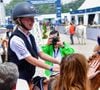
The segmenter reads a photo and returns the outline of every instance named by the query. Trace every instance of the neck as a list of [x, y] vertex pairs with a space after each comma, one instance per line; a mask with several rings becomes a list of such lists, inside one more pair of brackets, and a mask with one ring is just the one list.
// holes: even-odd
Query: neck
[[19, 27], [22, 31], [23, 32], [27, 35], [29, 34], [29, 31], [21, 27]]

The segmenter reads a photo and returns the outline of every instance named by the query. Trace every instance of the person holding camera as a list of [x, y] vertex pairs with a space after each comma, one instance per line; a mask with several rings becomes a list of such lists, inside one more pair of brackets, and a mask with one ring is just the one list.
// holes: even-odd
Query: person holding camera
[[[75, 51], [68, 43], [62, 42], [61, 42], [59, 34], [59, 32], [55, 30], [54, 30], [50, 32], [47, 44], [43, 46], [42, 47], [43, 52], [44, 52], [49, 55], [59, 60], [63, 59], [61, 58], [67, 55], [69, 55], [75, 52]], [[44, 73], [46, 77], [50, 77], [50, 76], [55, 74], [55, 72], [53, 73], [48, 70], [44, 70], [46, 71]], [[45, 61], [45, 63], [51, 66], [57, 66], [57, 64], [53, 64], [53, 63], [49, 61]], [[59, 62], [61, 62], [60, 60]]]

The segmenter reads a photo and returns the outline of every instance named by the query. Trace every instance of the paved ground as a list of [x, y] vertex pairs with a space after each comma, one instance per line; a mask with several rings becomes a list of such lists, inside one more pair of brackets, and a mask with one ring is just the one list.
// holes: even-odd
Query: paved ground
[[[97, 43], [96, 41], [92, 40], [86, 40], [86, 45], [82, 45], [78, 44], [78, 41], [76, 37], [74, 37], [74, 41], [75, 43], [76, 44], [72, 45], [76, 51], [77, 52], [84, 54], [87, 58], [93, 53], [93, 50], [95, 46]], [[61, 34], [62, 41], [63, 40], [67, 42], [70, 43], [70, 39], [68, 35], [64, 34]]]
[[[76, 37], [74, 37], [75, 42], [74, 46], [73, 44], [72, 46], [76, 51], [77, 52], [84, 54], [87, 58], [92, 55], [93, 51], [94, 46], [95, 48], [96, 42], [96, 41], [91, 40], [87, 40], [86, 43], [86, 45], [79, 45]], [[69, 44], [70, 42], [70, 40], [69, 35], [63, 34], [59, 35], [61, 36], [61, 40], [64, 41], [68, 42]], [[37, 68], [36, 75], [44, 76], [43, 75], [43, 69]], [[45, 39], [44, 43], [46, 41]]]

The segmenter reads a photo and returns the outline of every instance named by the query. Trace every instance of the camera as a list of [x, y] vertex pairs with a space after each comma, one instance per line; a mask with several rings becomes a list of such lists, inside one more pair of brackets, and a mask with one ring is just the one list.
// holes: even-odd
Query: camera
[[53, 45], [57, 45], [55, 44], [59, 41], [59, 37], [53, 37], [52, 42]]

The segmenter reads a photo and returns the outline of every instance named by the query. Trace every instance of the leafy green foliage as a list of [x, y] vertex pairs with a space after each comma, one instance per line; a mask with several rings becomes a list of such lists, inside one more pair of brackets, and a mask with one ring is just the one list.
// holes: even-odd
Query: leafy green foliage
[[66, 4], [65, 3], [62, 7], [62, 12], [65, 13], [70, 11], [70, 9], [75, 10], [77, 10], [82, 4], [85, 0], [77, 0], [70, 3]]
[[[56, 8], [55, 4], [42, 4], [40, 5], [33, 5], [35, 6], [38, 13], [41, 14], [51, 14], [56, 13]], [[66, 4], [62, 5], [62, 13], [65, 13], [70, 11], [70, 9], [74, 10], [78, 9], [85, 0], [76, 0], [76, 1]], [[12, 11], [12, 10], [16, 4], [22, 2], [26, 0], [13, 0], [8, 4], [7, 4], [5, 8], [6, 8], [6, 15], [11, 15]]]
[[46, 23], [43, 23], [42, 27], [43, 31], [42, 35], [43, 33], [43, 37], [41, 38], [46, 39], [48, 37], [46, 33], [47, 33], [47, 27]]
[[11, 15], [12, 11], [12, 10], [16, 4], [22, 2], [26, 0], [13, 0], [8, 4], [7, 4], [5, 8], [6, 12], [6, 15]]
[[56, 11], [55, 7], [56, 9], [55, 4], [42, 4], [40, 5], [33, 5], [37, 8], [35, 9], [39, 11], [37, 12], [40, 14], [51, 14], [56, 12]]

